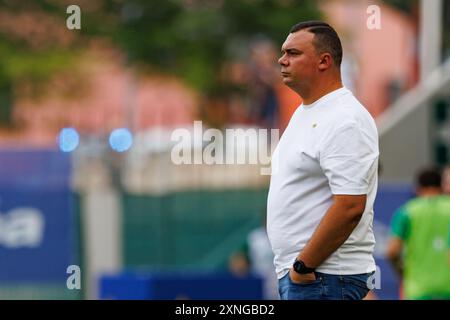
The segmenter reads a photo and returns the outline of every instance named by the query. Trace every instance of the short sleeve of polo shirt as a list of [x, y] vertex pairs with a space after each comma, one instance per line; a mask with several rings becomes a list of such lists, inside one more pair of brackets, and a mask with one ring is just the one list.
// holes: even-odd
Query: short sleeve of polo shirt
[[391, 234], [403, 240], [405, 240], [408, 238], [410, 230], [410, 221], [407, 210], [406, 210], [405, 206], [401, 206], [394, 214], [391, 223]]
[[377, 139], [369, 136], [369, 133], [363, 130], [355, 123], [350, 123], [334, 131], [329, 133], [322, 143], [320, 150], [320, 165], [329, 182], [330, 187], [332, 194], [345, 194], [354, 195], [367, 194], [370, 184], [370, 178], [377, 169], [378, 159], [378, 150]]

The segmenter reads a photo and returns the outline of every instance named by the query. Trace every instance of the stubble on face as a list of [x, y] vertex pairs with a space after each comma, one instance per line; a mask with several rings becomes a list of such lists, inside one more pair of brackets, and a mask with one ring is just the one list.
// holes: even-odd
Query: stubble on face
[[284, 84], [288, 86], [298, 93], [302, 92], [303, 95], [307, 94], [308, 88], [310, 85], [312, 77], [314, 77], [314, 66], [317, 54], [313, 44], [314, 34], [304, 30], [302, 30], [297, 32], [289, 34], [286, 39], [281, 48], [282, 56], [279, 60], [281, 67], [281, 73]]

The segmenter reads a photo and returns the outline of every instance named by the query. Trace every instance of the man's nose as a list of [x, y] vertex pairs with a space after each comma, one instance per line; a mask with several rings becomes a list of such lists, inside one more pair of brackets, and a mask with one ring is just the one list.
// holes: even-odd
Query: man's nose
[[287, 64], [287, 60], [285, 59], [285, 55], [283, 55], [278, 59], [278, 63], [283, 66], [285, 66]]

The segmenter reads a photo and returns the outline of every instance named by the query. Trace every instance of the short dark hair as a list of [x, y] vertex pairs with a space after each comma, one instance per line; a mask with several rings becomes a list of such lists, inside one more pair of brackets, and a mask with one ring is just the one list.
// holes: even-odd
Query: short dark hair
[[442, 181], [441, 172], [436, 168], [427, 168], [422, 170], [417, 174], [416, 179], [416, 183], [417, 187], [423, 187], [421, 188], [432, 187], [436, 187], [440, 188], [441, 186], [441, 179]]
[[340, 67], [342, 60], [342, 47], [340, 39], [336, 31], [328, 24], [324, 22], [320, 21], [307, 21], [298, 23], [291, 28], [290, 33], [294, 33], [301, 30], [305, 30], [315, 35], [314, 37], [313, 44], [315, 48], [319, 54], [326, 52], [330, 53], [336, 66]]

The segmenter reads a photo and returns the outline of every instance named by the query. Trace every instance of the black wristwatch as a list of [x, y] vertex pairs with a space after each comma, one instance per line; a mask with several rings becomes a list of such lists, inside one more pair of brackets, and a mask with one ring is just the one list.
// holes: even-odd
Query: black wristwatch
[[307, 267], [303, 261], [299, 260], [296, 259], [293, 265], [293, 267], [294, 271], [300, 274], [306, 274], [314, 272], [315, 270], [316, 269]]

